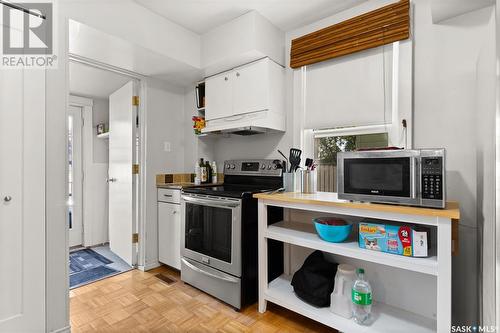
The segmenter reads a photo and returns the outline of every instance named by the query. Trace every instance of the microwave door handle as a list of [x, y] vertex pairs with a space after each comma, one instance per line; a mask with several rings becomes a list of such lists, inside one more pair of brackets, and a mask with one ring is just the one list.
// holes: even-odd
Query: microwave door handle
[[225, 276], [220, 276], [206, 271], [201, 269], [190, 263], [190, 262], [183, 258], [181, 258], [182, 262], [191, 269], [197, 272], [216, 279], [222, 280], [233, 283], [237, 283], [240, 282], [236, 279]]
[[201, 205], [214, 207], [231, 208], [235, 208], [241, 205], [239, 202], [229, 202], [213, 200], [202, 199], [200, 198], [195, 198], [187, 196], [182, 196], [182, 199], [188, 202]]
[[412, 199], [416, 199], [417, 197], [417, 159], [413, 157], [411, 159], [411, 171], [410, 169], [411, 175], [411, 197]]

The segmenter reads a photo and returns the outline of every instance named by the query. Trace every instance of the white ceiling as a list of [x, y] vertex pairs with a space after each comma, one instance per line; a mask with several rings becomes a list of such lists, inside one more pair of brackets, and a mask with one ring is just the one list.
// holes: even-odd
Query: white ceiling
[[107, 99], [109, 95], [121, 87], [126, 83], [131, 80], [131, 78], [112, 72], [88, 66], [80, 63], [70, 62], [69, 65], [70, 93], [75, 95], [93, 98], [103, 98]]
[[199, 34], [202, 34], [239, 16], [251, 10], [255, 10], [268, 19], [283, 31], [288, 31], [324, 18], [368, 0], [134, 0], [139, 4], [176, 23]]

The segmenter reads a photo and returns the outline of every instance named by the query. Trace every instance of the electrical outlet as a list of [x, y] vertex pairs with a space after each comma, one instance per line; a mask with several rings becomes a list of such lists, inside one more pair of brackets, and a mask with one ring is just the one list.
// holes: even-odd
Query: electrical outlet
[[167, 152], [171, 152], [171, 143], [169, 142], [164, 142], [164, 151]]

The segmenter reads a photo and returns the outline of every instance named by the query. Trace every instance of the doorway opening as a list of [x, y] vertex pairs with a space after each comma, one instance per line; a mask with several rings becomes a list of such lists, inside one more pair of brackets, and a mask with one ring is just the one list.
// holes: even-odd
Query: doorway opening
[[132, 269], [137, 265], [139, 245], [137, 241], [139, 218], [138, 210], [140, 197], [139, 192], [140, 175], [136, 171], [139, 164], [140, 148], [140, 130], [138, 121], [140, 85], [140, 78], [121, 72], [115, 68], [109, 69], [102, 65], [70, 58], [69, 71], [69, 102], [67, 118], [67, 223], [69, 234], [70, 259], [69, 268], [70, 290]]

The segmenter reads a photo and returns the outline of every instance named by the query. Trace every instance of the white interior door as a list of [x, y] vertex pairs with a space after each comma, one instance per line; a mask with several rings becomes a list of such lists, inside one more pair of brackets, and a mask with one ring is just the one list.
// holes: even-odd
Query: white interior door
[[134, 204], [136, 195], [136, 180], [138, 176], [132, 174], [132, 166], [135, 162], [137, 154], [135, 122], [137, 109], [132, 104], [134, 93], [134, 82], [131, 81], [110, 95], [109, 102], [109, 196], [109, 229], [110, 249], [130, 265], [134, 265], [136, 261], [136, 248], [132, 240], [132, 236], [135, 231], [136, 211]]
[[82, 209], [83, 194], [82, 187], [82, 165], [83, 167], [82, 158], [82, 110], [80, 107], [70, 106], [68, 113], [68, 127], [67, 125], [68, 135], [67, 139], [68, 145], [68, 198], [67, 221], [69, 229], [69, 247], [83, 245], [83, 232]]
[[24, 70], [20, 69], [0, 70], [0, 282], [0, 332], [45, 332], [45, 201], [44, 197], [45, 180], [45, 71], [30, 69]]

